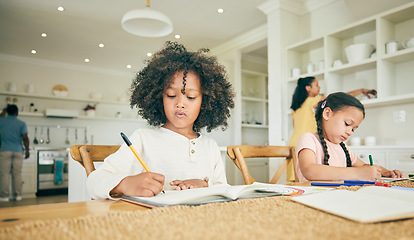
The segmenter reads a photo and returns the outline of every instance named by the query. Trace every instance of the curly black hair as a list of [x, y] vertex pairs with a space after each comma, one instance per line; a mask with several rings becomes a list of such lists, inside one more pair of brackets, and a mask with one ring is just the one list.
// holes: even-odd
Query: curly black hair
[[163, 102], [163, 95], [172, 82], [175, 73], [184, 71], [183, 86], [182, 92], [185, 93], [186, 77], [188, 72], [192, 72], [199, 77], [202, 91], [202, 100], [201, 109], [198, 117], [194, 123], [193, 130], [198, 132], [205, 127], [208, 132], [221, 126], [223, 131], [228, 127], [227, 120], [230, 116], [230, 109], [234, 108], [234, 103], [233, 101], [234, 93], [228, 79], [224, 66], [218, 63], [217, 57], [207, 56], [208, 49], [201, 49], [196, 52], [188, 51], [183, 45], [176, 42], [167, 41], [164, 48], [155, 53], [148, 59], [145, 67], [139, 72], [138, 72], [131, 85], [131, 91], [130, 104], [131, 108], [137, 107], [139, 115], [146, 119], [149, 125], [156, 126], [160, 126], [166, 123], [167, 119], [164, 111]]

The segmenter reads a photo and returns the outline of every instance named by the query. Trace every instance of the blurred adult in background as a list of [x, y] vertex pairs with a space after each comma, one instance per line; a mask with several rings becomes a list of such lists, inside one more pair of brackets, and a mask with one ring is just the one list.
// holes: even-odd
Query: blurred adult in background
[[[291, 104], [293, 124], [294, 130], [289, 142], [289, 146], [296, 146], [300, 136], [305, 132], [316, 133], [317, 129], [314, 110], [318, 103], [320, 101], [326, 98], [326, 97], [320, 95], [320, 88], [318, 80], [312, 76], [301, 78], [298, 79], [296, 88], [292, 97], [292, 104]], [[370, 89], [361, 88], [347, 93], [355, 97], [362, 93], [369, 98], [377, 93], [374, 89], [368, 90]], [[289, 163], [287, 170], [287, 181], [295, 181], [294, 173], [293, 164]]]
[[2, 112], [0, 115], [0, 137], [1, 141], [0, 152], [0, 201], [5, 202], [9, 201], [10, 187], [10, 175], [11, 173], [12, 187], [12, 192], [13, 190], [12, 198], [18, 201], [22, 199], [22, 173], [23, 153], [24, 151], [26, 160], [30, 156], [28, 132], [26, 123], [17, 118], [18, 112], [18, 107], [13, 104], [9, 104]]

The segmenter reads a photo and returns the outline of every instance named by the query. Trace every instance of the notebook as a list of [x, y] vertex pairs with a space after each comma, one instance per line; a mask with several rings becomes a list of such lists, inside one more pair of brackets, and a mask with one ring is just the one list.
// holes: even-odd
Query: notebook
[[378, 222], [394, 220], [414, 217], [414, 192], [378, 186], [367, 186], [356, 191], [338, 190], [329, 191], [308, 195], [292, 197], [292, 200], [320, 210], [362, 223]]
[[166, 190], [164, 195], [162, 192], [153, 197], [136, 197], [123, 195], [122, 200], [149, 207], [161, 207], [177, 205], [198, 205], [216, 202], [221, 202], [234, 201], [240, 199], [244, 199], [264, 197], [301, 194], [304, 191], [293, 187], [282, 185], [259, 183], [256, 182], [251, 185], [221, 185], [204, 188], [197, 188], [178, 191], [172, 190]]

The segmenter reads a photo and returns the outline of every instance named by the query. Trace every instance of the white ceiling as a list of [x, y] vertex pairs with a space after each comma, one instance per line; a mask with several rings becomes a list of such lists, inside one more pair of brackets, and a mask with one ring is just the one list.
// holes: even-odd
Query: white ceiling
[[[9, 58], [25, 62], [33, 60], [52, 65], [61, 64], [69, 64], [72, 68], [85, 67], [91, 67], [108, 71], [123, 73], [135, 72], [142, 68], [147, 52], [153, 52], [160, 49], [167, 40], [174, 40], [175, 33], [181, 35], [180, 41], [193, 51], [203, 47], [213, 48], [249, 30], [253, 29], [266, 23], [266, 15], [256, 7], [269, 0], [151, 0], [151, 9], [159, 11], [170, 17], [174, 26], [173, 33], [165, 37], [157, 38], [151, 38], [139, 37], [126, 32], [121, 27], [121, 20], [123, 15], [131, 9], [145, 8], [145, 0], [0, 0], [0, 59]], [[356, 20], [370, 15], [414, 0], [343, 0]], [[284, 0], [285, 2], [302, 6], [306, 9], [312, 11], [312, 6], [319, 6], [328, 4], [337, 0]], [[266, 57], [268, 48], [264, 47], [255, 51], [252, 55]], [[56, 11], [59, 6], [64, 6], [65, 12]], [[221, 14], [216, 13], [218, 8], [223, 8], [225, 12]], [[105, 44], [105, 48], [98, 48], [99, 43]], [[40, 37], [43, 32], [47, 33], [47, 38]], [[33, 48], [38, 52], [34, 55], [30, 53]], [[90, 58], [89, 64], [84, 62], [84, 58]], [[128, 64], [132, 65], [132, 69], [125, 68]]]
[[[193, 51], [203, 47], [212, 48], [242, 33], [266, 23], [266, 15], [256, 7], [268, 0], [151, 0], [151, 9], [159, 11], [170, 17], [174, 26], [173, 33], [165, 37], [157, 38], [148, 38], [135, 36], [124, 31], [121, 27], [121, 21], [123, 14], [130, 10], [145, 7], [145, 0], [60, 0], [56, 1], [48, 0], [0, 0], [0, 53], [5, 57], [22, 57], [28, 59], [38, 59], [46, 61], [108, 69], [116, 71], [132, 71], [125, 68], [129, 64], [133, 66], [132, 70], [138, 70], [146, 58], [146, 53], [160, 49], [165, 41], [174, 39], [175, 34], [181, 35], [180, 41]], [[56, 11], [59, 6], [64, 6], [65, 12]], [[223, 8], [225, 12], [221, 14], [216, 13], [218, 8]], [[99, 43], [105, 44], [105, 48], [98, 48]], [[40, 37], [43, 32], [47, 33], [47, 38]], [[34, 55], [30, 53], [33, 48], [38, 52]], [[90, 58], [89, 64], [84, 62], [84, 58]]]

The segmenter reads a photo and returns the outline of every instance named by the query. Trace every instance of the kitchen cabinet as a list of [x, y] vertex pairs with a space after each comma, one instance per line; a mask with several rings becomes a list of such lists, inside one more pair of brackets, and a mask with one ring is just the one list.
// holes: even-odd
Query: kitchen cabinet
[[[299, 77], [314, 76], [320, 81], [321, 89], [321, 94], [327, 95], [333, 92], [340, 91], [346, 92], [360, 88], [376, 89], [378, 93], [377, 98], [371, 99], [360, 99], [366, 108], [390, 106], [414, 102], [414, 90], [411, 79], [414, 74], [414, 48], [404, 48], [401, 42], [414, 36], [414, 2], [402, 6], [362, 20], [325, 35], [296, 43], [286, 48], [287, 68], [287, 85], [286, 104], [285, 108], [287, 126], [284, 135], [288, 140], [293, 128], [289, 110], [291, 99]], [[367, 43], [376, 46], [376, 52], [369, 58], [358, 62], [348, 63], [344, 48], [355, 43]], [[391, 53], [386, 53], [385, 43], [393, 40], [398, 41], [398, 51]], [[296, 76], [292, 76], [291, 72], [293, 68], [300, 68], [303, 74]], [[315, 72], [307, 72], [307, 66], [310, 63], [316, 66]], [[339, 66], [333, 66], [334, 60], [341, 60], [343, 64]]]
[[414, 173], [414, 147], [394, 146], [375, 146], [371, 147], [363, 146], [358, 147], [350, 147], [350, 150], [356, 154], [361, 160], [368, 164], [369, 164], [369, 155], [373, 155], [372, 156], [375, 165], [380, 165], [390, 170], [396, 169], [401, 171], [406, 178], [408, 175], [408, 173]]
[[[19, 108], [19, 116], [44, 117], [44, 113], [47, 108], [77, 110], [80, 112], [78, 119], [93, 120], [105, 120], [128, 121], [144, 121], [140, 118], [137, 119], [137, 111], [134, 109], [130, 109], [129, 103], [124, 101], [117, 101], [103, 100], [75, 98], [68, 97], [48, 96], [24, 93], [14, 92], [0, 91], [0, 96], [4, 96], [5, 98], [9, 97], [18, 99], [17, 103], [15, 103]], [[97, 105], [96, 116], [93, 117], [87, 116], [85, 111], [83, 111], [87, 104], [93, 105]], [[30, 112], [29, 109], [30, 103], [34, 103], [37, 110], [36, 112]]]
[[22, 179], [23, 183], [22, 188], [22, 197], [25, 198], [34, 198], [36, 197], [37, 187], [37, 151], [35, 150], [30, 150], [30, 156], [28, 159], [24, 159], [23, 161], [22, 170]]

